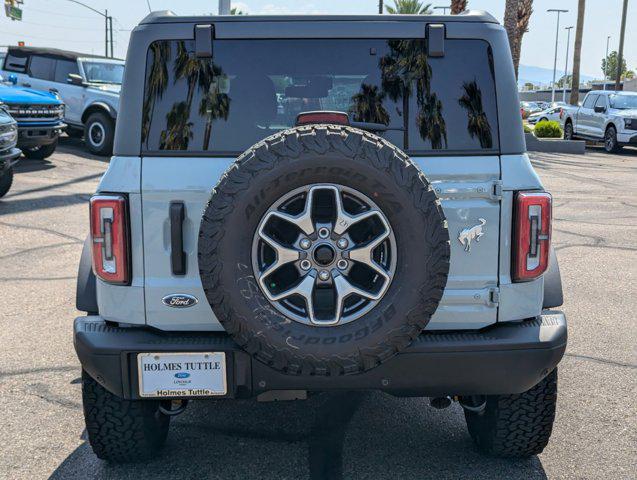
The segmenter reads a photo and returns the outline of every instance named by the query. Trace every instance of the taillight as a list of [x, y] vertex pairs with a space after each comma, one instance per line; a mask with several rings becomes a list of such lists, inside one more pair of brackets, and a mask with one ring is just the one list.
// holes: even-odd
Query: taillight
[[559, 113], [559, 118], [562, 119], [563, 117], [564, 111], [561, 107]]
[[128, 218], [126, 197], [119, 195], [94, 195], [90, 201], [90, 215], [92, 246], [93, 269], [96, 276], [109, 283], [126, 284], [130, 283]]
[[298, 126], [302, 125], [327, 123], [328, 124], [349, 125], [349, 117], [347, 113], [335, 111], [312, 111], [310, 112], [303, 112], [299, 114], [296, 119], [296, 125]]
[[531, 280], [536, 278], [546, 271], [548, 265], [551, 231], [551, 194], [543, 192], [520, 192], [516, 195], [515, 204], [515, 219], [513, 253], [513, 269], [512, 276], [514, 281], [518, 282]]

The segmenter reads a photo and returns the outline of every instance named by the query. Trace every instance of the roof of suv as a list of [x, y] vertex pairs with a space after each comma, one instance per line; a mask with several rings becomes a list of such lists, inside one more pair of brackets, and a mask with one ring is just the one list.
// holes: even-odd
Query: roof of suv
[[285, 21], [301, 22], [306, 21], [377, 21], [381, 20], [386, 21], [425, 21], [429, 23], [446, 22], [498, 23], [496, 19], [489, 13], [482, 11], [470, 10], [458, 15], [343, 15], [232, 15], [210, 16], [178, 16], [171, 11], [160, 11], [152, 12], [142, 20], [139, 24], [170, 23], [186, 23], [209, 22], [213, 20], [217, 22], [261, 22], [266, 21], [270, 22]]
[[30, 47], [10, 46], [7, 51], [12, 54], [19, 52], [40, 55], [54, 56], [57, 57], [72, 60], [76, 60], [79, 58], [85, 58], [109, 60], [118, 60], [122, 61], [122, 59], [106, 57], [98, 55], [77, 52], [53, 48], [43, 47]]

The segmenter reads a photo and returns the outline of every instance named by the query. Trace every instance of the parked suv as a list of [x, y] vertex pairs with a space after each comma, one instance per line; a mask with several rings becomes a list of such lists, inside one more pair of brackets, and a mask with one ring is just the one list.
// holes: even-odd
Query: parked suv
[[77, 308], [88, 313], [74, 320], [74, 344], [83, 369], [83, 403], [89, 442], [98, 457], [114, 462], [138, 460], [154, 455], [165, 441], [171, 416], [183, 411], [189, 399], [213, 401], [218, 398], [301, 399], [313, 392], [340, 390], [380, 390], [394, 395], [433, 397], [438, 408], [456, 400], [464, 408], [469, 432], [480, 451], [504, 457], [539, 454], [548, 442], [555, 415], [558, 365], [566, 346], [565, 314], [551, 309], [563, 303], [559, 270], [551, 245], [551, 200], [526, 156], [514, 71], [505, 30], [487, 13], [470, 13], [454, 16], [382, 16], [178, 17], [168, 13], [150, 14], [131, 35], [113, 158], [90, 203], [90, 236], [85, 245], [78, 274]]
[[9, 47], [3, 68], [5, 75], [10, 73], [15, 75], [19, 85], [46, 91], [51, 90], [57, 91], [66, 105], [65, 120], [68, 125], [67, 133], [72, 136], [80, 137], [84, 135], [86, 144], [91, 152], [100, 155], [111, 155], [119, 100], [119, 94], [125, 63], [121, 60], [49, 48], [23, 47]]
[[58, 94], [54, 92], [40, 91], [22, 87], [15, 87], [10, 84], [16, 82], [16, 78], [10, 78], [9, 84], [5, 84], [1, 75], [0, 78], [0, 105], [16, 120], [18, 129], [18, 146], [27, 158], [44, 159], [52, 155], [57, 147], [59, 136], [66, 126], [63, 120], [64, 114], [64, 106]]
[[592, 141], [603, 142], [605, 150], [610, 153], [616, 153], [625, 145], [637, 146], [637, 92], [590, 91], [586, 96], [581, 106], [566, 109], [564, 117], [564, 139], [571, 139], [579, 138]]
[[0, 198], [7, 194], [11, 187], [13, 180], [13, 167], [17, 162], [21, 152], [16, 146], [18, 135], [18, 131], [17, 124], [4, 108], [0, 107]]

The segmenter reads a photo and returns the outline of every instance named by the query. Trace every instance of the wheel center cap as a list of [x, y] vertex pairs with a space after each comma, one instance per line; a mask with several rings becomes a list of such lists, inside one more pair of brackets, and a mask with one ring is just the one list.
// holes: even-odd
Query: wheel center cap
[[334, 261], [335, 255], [335, 250], [331, 246], [327, 245], [319, 245], [314, 251], [313, 255], [316, 262], [320, 265], [325, 266], [330, 264]]

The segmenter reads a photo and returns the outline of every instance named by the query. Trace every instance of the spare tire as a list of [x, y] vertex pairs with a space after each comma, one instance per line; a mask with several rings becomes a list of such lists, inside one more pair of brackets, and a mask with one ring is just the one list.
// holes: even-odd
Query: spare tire
[[225, 329], [241, 347], [261, 362], [288, 374], [327, 375], [355, 374], [373, 368], [407, 347], [422, 331], [437, 308], [448, 278], [450, 246], [449, 235], [440, 202], [424, 175], [403, 152], [378, 136], [345, 126], [315, 125], [285, 130], [262, 141], [243, 153], [219, 181], [202, 216], [198, 247], [200, 275], [208, 302]]

